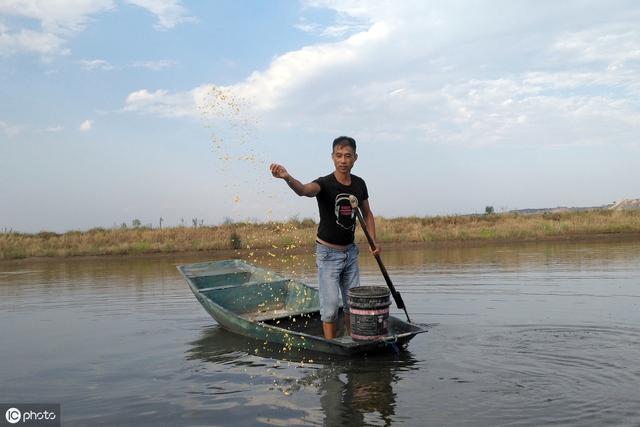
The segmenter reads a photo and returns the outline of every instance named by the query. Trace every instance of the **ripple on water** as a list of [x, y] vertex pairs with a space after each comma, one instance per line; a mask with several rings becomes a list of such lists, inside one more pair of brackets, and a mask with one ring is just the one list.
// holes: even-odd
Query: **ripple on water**
[[638, 396], [638, 373], [634, 370], [640, 357], [640, 328], [628, 327], [610, 327], [575, 325], [512, 325], [492, 328], [483, 335], [460, 338], [473, 342], [471, 349], [460, 363], [465, 365], [464, 381], [482, 384], [482, 393], [490, 393], [491, 401], [478, 400], [479, 410], [494, 414], [499, 411], [505, 419], [520, 419], [524, 418], [543, 420], [548, 416], [549, 421], [579, 425], [581, 420], [591, 422], [613, 422], [640, 416], [640, 402]]

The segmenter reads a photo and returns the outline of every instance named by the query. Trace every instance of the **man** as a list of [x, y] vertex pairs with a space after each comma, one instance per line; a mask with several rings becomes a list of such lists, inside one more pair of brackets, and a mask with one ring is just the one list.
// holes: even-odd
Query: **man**
[[[339, 307], [339, 295], [342, 295], [344, 306], [344, 316], [347, 333], [351, 333], [347, 295], [348, 289], [359, 286], [358, 249], [354, 242], [356, 216], [348, 198], [352, 195], [356, 197], [368, 230], [375, 243], [376, 235], [374, 218], [369, 205], [367, 188], [363, 179], [350, 173], [357, 158], [355, 141], [352, 137], [340, 136], [334, 140], [331, 157], [336, 170], [305, 185], [291, 176], [284, 167], [278, 164], [270, 164], [270, 170], [274, 177], [284, 179], [292, 190], [300, 196], [316, 197], [318, 205], [320, 218], [316, 240], [316, 263], [318, 270], [318, 277], [320, 297], [320, 307], [324, 338], [333, 339], [336, 334], [336, 323]], [[376, 243], [375, 250], [370, 250], [374, 254], [379, 253], [380, 249]]]

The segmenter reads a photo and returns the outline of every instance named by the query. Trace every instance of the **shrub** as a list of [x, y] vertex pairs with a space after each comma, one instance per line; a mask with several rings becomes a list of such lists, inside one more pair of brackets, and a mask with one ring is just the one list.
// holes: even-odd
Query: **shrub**
[[239, 249], [242, 247], [242, 243], [241, 239], [239, 235], [236, 231], [232, 231], [230, 235], [230, 240], [231, 248], [234, 249]]
[[301, 221], [300, 225], [305, 228], [311, 228], [315, 226], [316, 224], [314, 219], [312, 218], [305, 218]]
[[43, 231], [36, 234], [36, 237], [44, 240], [48, 240], [52, 238], [58, 237], [61, 235], [60, 234], [53, 232], [45, 231]]

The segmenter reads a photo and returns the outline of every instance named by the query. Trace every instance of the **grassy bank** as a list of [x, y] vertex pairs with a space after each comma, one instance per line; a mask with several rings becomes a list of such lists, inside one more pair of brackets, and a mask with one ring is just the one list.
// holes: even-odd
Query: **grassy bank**
[[[281, 223], [242, 223], [196, 228], [179, 227], [159, 229], [144, 228], [112, 229], [97, 228], [86, 231], [74, 231], [63, 233], [42, 232], [33, 234], [10, 232], [0, 234], [0, 259], [12, 259], [39, 256], [64, 256], [160, 253], [233, 249], [263, 249], [276, 251], [314, 244], [316, 224], [311, 220]], [[498, 241], [504, 242], [513, 241], [580, 238], [604, 235], [617, 235], [640, 234], [640, 211], [593, 210], [580, 212], [548, 213], [536, 215], [499, 214], [476, 216], [411, 217], [388, 219], [380, 217], [376, 219], [378, 239], [379, 243], [400, 242]], [[360, 230], [357, 235], [358, 242], [366, 242]]]

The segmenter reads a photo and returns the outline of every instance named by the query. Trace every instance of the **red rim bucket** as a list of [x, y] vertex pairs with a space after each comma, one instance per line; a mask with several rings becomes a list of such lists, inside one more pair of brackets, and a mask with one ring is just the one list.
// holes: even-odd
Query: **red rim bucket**
[[390, 292], [388, 288], [376, 286], [362, 286], [353, 288], [348, 291], [348, 300], [350, 313], [351, 329], [351, 335], [354, 340], [361, 341], [376, 340], [388, 335], [388, 324], [390, 300]]

